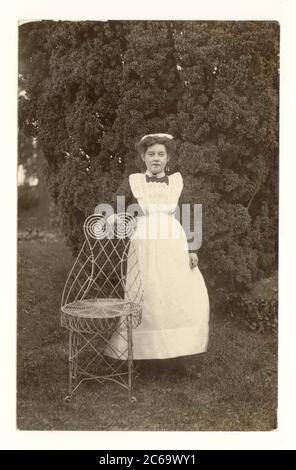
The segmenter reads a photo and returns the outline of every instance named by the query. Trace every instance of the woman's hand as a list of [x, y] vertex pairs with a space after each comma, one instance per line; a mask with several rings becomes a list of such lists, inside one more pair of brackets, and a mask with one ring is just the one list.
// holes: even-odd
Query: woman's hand
[[198, 265], [198, 257], [196, 253], [189, 253], [189, 260], [190, 268], [193, 269]]

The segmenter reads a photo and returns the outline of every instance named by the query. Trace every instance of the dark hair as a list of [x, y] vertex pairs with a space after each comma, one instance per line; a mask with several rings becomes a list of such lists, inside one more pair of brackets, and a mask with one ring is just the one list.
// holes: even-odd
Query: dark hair
[[167, 154], [171, 159], [174, 154], [176, 149], [176, 145], [175, 140], [164, 136], [151, 136], [149, 135], [143, 139], [139, 140], [135, 145], [135, 147], [140, 157], [144, 154], [146, 153], [147, 148], [155, 144], [162, 144], [165, 146]]

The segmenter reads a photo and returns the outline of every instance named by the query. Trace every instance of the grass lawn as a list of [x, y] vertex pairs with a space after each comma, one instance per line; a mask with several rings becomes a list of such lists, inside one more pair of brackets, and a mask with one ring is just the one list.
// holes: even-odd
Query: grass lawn
[[206, 355], [202, 374], [200, 378], [179, 377], [167, 371], [146, 375], [142, 373], [136, 377], [134, 391], [138, 402], [130, 403], [125, 390], [115, 384], [107, 383], [103, 385], [93, 382], [85, 382], [78, 390], [74, 399], [69, 404], [64, 401], [68, 386], [67, 342], [68, 332], [60, 327], [60, 302], [62, 290], [73, 259], [61, 236], [56, 232], [47, 238], [20, 241], [18, 245], [18, 353], [17, 428], [24, 430], [98, 430], [189, 431], [264, 431], [276, 428], [277, 386], [277, 341], [274, 336], [239, 329], [230, 322], [215, 317], [211, 319], [209, 349]]

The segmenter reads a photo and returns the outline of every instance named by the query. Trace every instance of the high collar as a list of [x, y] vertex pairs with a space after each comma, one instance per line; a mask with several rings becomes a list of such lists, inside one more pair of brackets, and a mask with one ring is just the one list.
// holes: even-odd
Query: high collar
[[152, 176], [157, 176], [155, 177], [160, 178], [164, 176], [165, 176], [165, 172], [163, 171], [159, 173], [156, 175], [155, 175], [150, 171], [148, 169], [145, 171], [145, 175], [146, 174], [151, 177]]

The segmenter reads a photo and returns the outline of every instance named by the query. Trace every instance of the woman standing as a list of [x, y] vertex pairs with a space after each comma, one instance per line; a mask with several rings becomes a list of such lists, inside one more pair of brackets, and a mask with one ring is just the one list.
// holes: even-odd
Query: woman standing
[[[184, 229], [175, 217], [175, 213], [183, 188], [183, 180], [180, 171], [166, 176], [165, 168], [174, 150], [175, 144], [172, 136], [167, 134], [150, 134], [142, 137], [135, 146], [146, 167], [145, 173], [134, 173], [125, 178], [113, 197], [114, 208], [117, 196], [125, 196], [126, 205], [136, 202], [140, 208], [136, 221], [136, 227], [132, 237], [135, 244], [143, 289], [142, 323], [133, 331], [133, 356], [135, 360], [152, 359], [186, 358], [206, 351], [208, 343], [210, 306], [207, 289], [202, 275], [198, 267], [198, 258], [196, 253], [188, 251], [188, 244]], [[112, 336], [111, 347], [104, 353], [112, 357], [112, 347], [119, 351], [125, 351], [126, 345], [121, 335]], [[115, 222], [116, 216], [109, 218], [109, 222]]]

